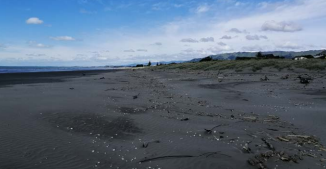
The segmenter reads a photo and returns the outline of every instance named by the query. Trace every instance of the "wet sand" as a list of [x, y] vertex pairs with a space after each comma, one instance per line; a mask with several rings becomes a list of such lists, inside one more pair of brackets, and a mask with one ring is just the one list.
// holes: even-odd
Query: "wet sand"
[[[0, 169], [18, 168], [27, 169], [45, 169], [134, 168], [159, 168], [163, 169], [184, 168], [313, 168], [324, 168], [326, 129], [325, 125], [326, 113], [326, 81], [323, 72], [272, 72], [258, 73], [225, 71], [220, 73], [214, 72], [170, 70], [124, 70], [42, 73], [0, 74]], [[311, 75], [315, 79], [308, 85], [300, 84], [297, 76], [305, 73]], [[269, 81], [260, 81], [266, 75]], [[288, 79], [280, 78], [288, 74]]]

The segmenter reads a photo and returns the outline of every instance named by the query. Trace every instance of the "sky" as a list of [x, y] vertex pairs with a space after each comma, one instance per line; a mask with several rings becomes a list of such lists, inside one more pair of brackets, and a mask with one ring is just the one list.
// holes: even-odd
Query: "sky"
[[326, 0], [17, 0], [16, 0], [0, 0], [0, 66], [89, 66], [122, 65], [138, 63], [169, 61], [183, 61], [215, 54], [237, 52], [243, 52], [272, 51], [276, 50], [289, 51], [318, 50], [326, 48]]

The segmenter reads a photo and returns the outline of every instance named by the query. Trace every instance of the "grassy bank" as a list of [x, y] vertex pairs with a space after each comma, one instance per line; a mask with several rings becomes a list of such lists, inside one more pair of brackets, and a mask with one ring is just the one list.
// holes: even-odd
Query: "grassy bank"
[[286, 69], [301, 68], [311, 70], [326, 70], [326, 60], [318, 59], [312, 59], [296, 61], [292, 60], [284, 59], [263, 59], [261, 60], [223, 60], [203, 62], [193, 63], [187, 63], [173, 64], [157, 66], [156, 69], [178, 69], [201, 70], [222, 70], [231, 69], [237, 71], [242, 71], [246, 69], [251, 69], [252, 71], [256, 71], [260, 70], [264, 68], [273, 68], [281, 70]]

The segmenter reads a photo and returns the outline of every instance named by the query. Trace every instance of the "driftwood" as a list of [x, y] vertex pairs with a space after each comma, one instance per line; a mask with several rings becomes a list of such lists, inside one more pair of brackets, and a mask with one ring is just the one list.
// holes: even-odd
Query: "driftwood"
[[145, 148], [147, 148], [148, 147], [150, 143], [160, 143], [160, 141], [158, 140], [154, 140], [156, 141], [147, 142], [143, 143], [142, 147]]
[[222, 126], [226, 126], [228, 124], [222, 124], [218, 125], [210, 129], [204, 129], [207, 133], [211, 134], [214, 129]]
[[246, 121], [250, 121], [254, 122], [258, 120], [258, 118], [253, 116], [248, 116], [250, 117], [243, 117], [242, 119]]
[[224, 154], [222, 154], [218, 152], [208, 152], [210, 153], [206, 153], [199, 155], [196, 156], [192, 155], [179, 155], [163, 156], [151, 158], [145, 158], [145, 159], [138, 161], [142, 163], [145, 162], [147, 162], [157, 160], [169, 158], [189, 158], [200, 157], [205, 156], [206, 158], [212, 155], [218, 154], [221, 155], [228, 157], [232, 157], [231, 156]]
[[188, 118], [184, 118], [184, 119], [179, 120], [181, 121], [188, 121], [190, 119]]
[[264, 138], [262, 138], [262, 141], [266, 144], [269, 149], [274, 151], [275, 149], [275, 147], [269, 142]]

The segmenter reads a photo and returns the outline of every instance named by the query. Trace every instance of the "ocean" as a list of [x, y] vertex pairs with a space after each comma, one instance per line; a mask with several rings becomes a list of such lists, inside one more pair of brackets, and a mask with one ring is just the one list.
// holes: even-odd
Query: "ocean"
[[51, 72], [66, 71], [70, 71], [87, 70], [100, 70], [111, 69], [113, 68], [107, 67], [54, 67], [50, 66], [46, 67], [30, 66], [0, 66], [0, 73], [17, 73], [34, 72]]

